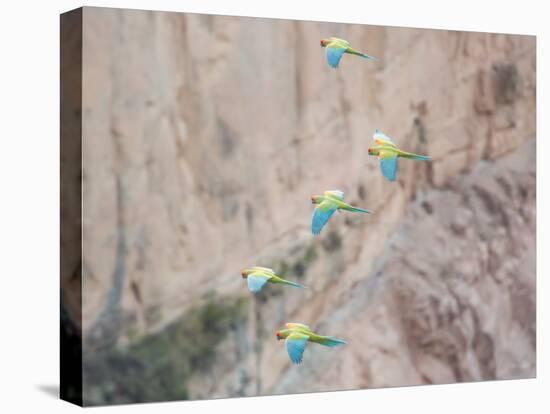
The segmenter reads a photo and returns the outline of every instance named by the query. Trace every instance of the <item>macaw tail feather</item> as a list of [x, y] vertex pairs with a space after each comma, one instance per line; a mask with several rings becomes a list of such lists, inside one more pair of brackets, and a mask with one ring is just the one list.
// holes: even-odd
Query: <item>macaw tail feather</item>
[[370, 214], [371, 212], [371, 211], [355, 207], [350, 206], [349, 208], [345, 208], [346, 211], [355, 212], [365, 213]]
[[348, 52], [350, 53], [361, 57], [372, 60], [377, 61], [378, 59], [374, 57], [364, 53], [357, 51], [353, 49]]
[[360, 56], [364, 58], [376, 61], [378, 60], [377, 58], [364, 53], [359, 53], [359, 57]]
[[332, 347], [339, 346], [337, 345], [347, 344], [347, 342], [338, 338], [330, 336], [322, 336], [318, 343], [325, 346]]
[[300, 288], [304, 288], [304, 286], [298, 283], [290, 281], [284, 280], [282, 280], [281, 283], [296, 287]]
[[418, 160], [430, 161], [431, 159], [431, 157], [412, 153], [405, 153], [400, 156], [411, 159]]

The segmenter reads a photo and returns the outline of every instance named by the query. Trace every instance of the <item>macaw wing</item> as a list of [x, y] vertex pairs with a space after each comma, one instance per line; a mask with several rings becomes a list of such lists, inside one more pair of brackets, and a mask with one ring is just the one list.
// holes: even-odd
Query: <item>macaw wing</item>
[[260, 292], [263, 287], [267, 282], [269, 279], [269, 277], [260, 273], [253, 273], [248, 275], [247, 279], [248, 287], [251, 292], [256, 293]]
[[327, 190], [329, 191], [325, 191], [324, 194], [325, 196], [329, 196], [342, 200], [344, 199], [344, 192], [340, 190]]
[[373, 138], [376, 145], [390, 145], [395, 147], [396, 145], [389, 136], [388, 136], [378, 129], [376, 129]]
[[296, 328], [304, 329], [305, 330], [312, 331], [310, 327], [304, 324], [298, 323], [294, 323], [290, 322], [285, 324], [287, 328], [291, 329]]
[[291, 360], [294, 364], [298, 364], [302, 362], [303, 353], [309, 338], [309, 336], [303, 333], [293, 332], [286, 338], [285, 342], [288, 354]]
[[313, 213], [312, 220], [311, 228], [314, 235], [318, 235], [321, 231], [324, 226], [337, 209], [336, 205], [329, 201], [325, 200], [315, 208]]
[[333, 43], [339, 45], [339, 46], [348, 47], [350, 46], [350, 43], [346, 40], [339, 38], [335, 37], [331, 37], [330, 39], [332, 44]]
[[346, 48], [336, 43], [333, 42], [326, 46], [326, 56], [327, 62], [332, 68], [337, 68], [339, 63], [342, 56], [345, 52]]
[[397, 165], [397, 154], [390, 152], [382, 152], [380, 156], [380, 166], [382, 174], [390, 181], [396, 181]]

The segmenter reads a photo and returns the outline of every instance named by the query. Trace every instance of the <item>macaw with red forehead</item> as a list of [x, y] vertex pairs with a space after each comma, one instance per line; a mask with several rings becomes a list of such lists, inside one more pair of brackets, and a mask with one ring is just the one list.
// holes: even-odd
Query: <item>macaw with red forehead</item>
[[383, 176], [390, 181], [395, 181], [397, 172], [397, 161], [398, 157], [407, 158], [417, 160], [432, 160], [429, 156], [415, 154], [403, 151], [399, 149], [389, 136], [386, 135], [378, 129], [376, 129], [373, 138], [376, 145], [368, 148], [368, 154], [372, 156], [377, 156], [380, 160], [380, 166]]
[[307, 343], [311, 342], [323, 345], [329, 347], [334, 347], [347, 343], [343, 340], [332, 336], [323, 336], [313, 332], [309, 326], [299, 323], [285, 323], [286, 329], [283, 329], [276, 332], [276, 336], [277, 340], [284, 339], [290, 360], [295, 364], [300, 364], [303, 358], [303, 354]]
[[299, 288], [304, 288], [304, 286], [298, 283], [287, 280], [275, 274], [274, 270], [266, 267], [255, 266], [250, 268], [244, 269], [240, 272], [243, 279], [247, 279], [248, 288], [252, 293], [256, 293], [260, 292], [266, 283], [279, 284], [291, 286]]
[[356, 50], [351, 47], [349, 42], [343, 39], [338, 38], [334, 37], [331, 37], [327, 39], [322, 39], [320, 42], [321, 47], [326, 48], [326, 55], [327, 63], [333, 68], [337, 68], [342, 57], [344, 53], [352, 54], [368, 59], [373, 60], [377, 60], [376, 58], [367, 54], [360, 52]]
[[337, 211], [341, 210], [353, 212], [372, 213], [368, 210], [367, 210], [352, 206], [344, 202], [344, 192], [340, 190], [328, 190], [322, 195], [315, 195], [311, 197], [312, 203], [317, 205], [313, 213], [312, 217], [311, 230], [314, 235], [318, 235], [333, 214]]

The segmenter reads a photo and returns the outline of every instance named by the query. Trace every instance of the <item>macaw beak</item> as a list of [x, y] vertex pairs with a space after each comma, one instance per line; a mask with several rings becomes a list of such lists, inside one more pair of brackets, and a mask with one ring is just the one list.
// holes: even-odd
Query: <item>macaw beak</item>
[[312, 204], [315, 204], [315, 199], [312, 195], [311, 200]]
[[278, 330], [276, 333], [276, 337], [278, 341], [279, 340], [282, 338], [280, 338], [280, 334]]

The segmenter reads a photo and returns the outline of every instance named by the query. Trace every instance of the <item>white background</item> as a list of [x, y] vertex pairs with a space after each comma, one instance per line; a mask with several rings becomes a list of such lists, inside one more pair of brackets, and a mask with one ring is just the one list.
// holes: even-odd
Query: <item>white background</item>
[[[59, 13], [81, 6], [80, 1], [61, 1], [54, 2], [44, 1], [21, 1], [3, 2], [0, 11], [0, 83], [0, 308], [0, 413], [61, 413], [78, 411], [77, 407], [61, 401], [56, 398], [59, 370], [58, 285], [59, 253]], [[545, 213], [548, 209], [548, 168], [541, 161], [550, 154], [547, 142], [548, 126], [548, 87], [550, 79], [548, 13], [545, 1], [415, 0], [348, 1], [276, 0], [268, 1], [223, 0], [167, 1], [86, 1], [90, 5], [348, 22], [398, 26], [537, 34], [537, 85], [538, 91], [537, 176], [538, 192], [537, 271], [538, 367], [536, 380], [507, 381], [271, 397], [124, 406], [92, 409], [120, 413], [140, 412], [169, 413], [182, 412], [205, 413], [226, 411], [253, 412], [333, 412], [337, 411], [381, 413], [403, 412], [442, 413], [526, 413], [550, 412], [550, 388], [548, 358], [548, 289], [549, 265], [545, 259], [548, 224]]]

